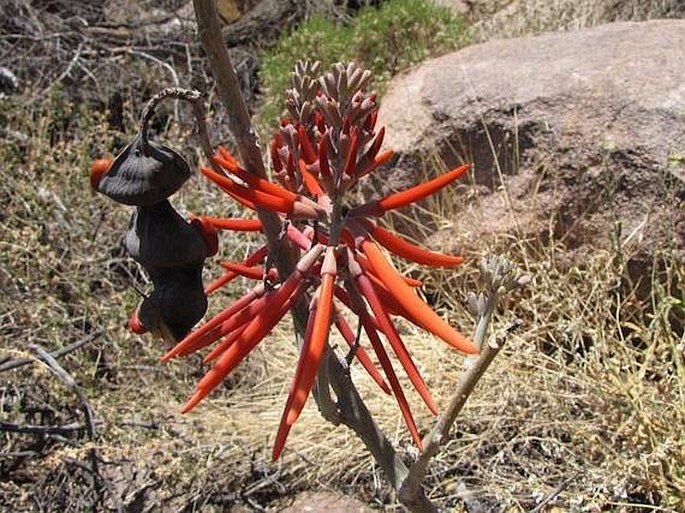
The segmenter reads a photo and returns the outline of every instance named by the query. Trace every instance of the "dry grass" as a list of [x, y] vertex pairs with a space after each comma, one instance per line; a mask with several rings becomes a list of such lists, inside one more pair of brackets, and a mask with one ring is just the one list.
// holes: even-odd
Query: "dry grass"
[[[147, 286], [139, 268], [123, 255], [120, 240], [130, 212], [86, 191], [89, 160], [122, 143], [122, 135], [105, 129], [104, 114], [71, 104], [59, 89], [31, 104], [20, 98], [0, 104], [5, 130], [0, 146], [0, 287], [0, 358], [32, 355], [26, 344], [35, 342], [53, 351], [103, 327], [106, 334], [60, 361], [84, 389], [100, 423], [96, 446], [106, 487], [104, 510], [123, 505], [134, 511], [225, 511], [234, 504], [275, 508], [298, 490], [328, 488], [350, 492], [386, 511], [399, 511], [378, 468], [351, 433], [323, 422], [310, 403], [293, 431], [283, 460], [273, 465], [268, 456], [296, 359], [291, 333], [285, 321], [221, 390], [186, 417], [177, 411], [203, 370], [197, 358], [162, 366], [157, 360], [164, 349], [156, 342], [129, 334], [123, 325], [138, 298], [131, 285]], [[667, 278], [654, 282], [649, 296], [638, 298], [627, 279], [622, 259], [612, 252], [595, 253], [583, 261], [568, 262], [562, 244], [512, 239], [495, 241], [481, 252], [506, 253], [532, 276], [530, 287], [504, 305], [493, 329], [500, 330], [515, 317], [525, 320], [525, 328], [509, 339], [505, 349], [468, 404], [454, 437], [436, 462], [428, 483], [431, 495], [448, 510], [524, 511], [559, 489], [554, 505], [573, 511], [683, 511], [685, 482], [685, 372], [683, 327], [685, 269], [667, 253], [659, 256]], [[0, 433], [0, 511], [82, 511], [92, 496], [83, 431], [58, 437]], [[54, 425], [84, 422], [75, 396], [38, 364], [0, 373], [0, 422]], [[463, 362], [440, 343], [403, 324], [404, 336], [439, 404], [444, 404]], [[468, 333], [473, 323], [463, 305], [466, 292], [478, 286], [473, 263], [454, 273], [418, 274], [452, 321]], [[352, 372], [370, 406], [393, 440], [411, 457], [413, 450], [393, 400], [379, 393], [356, 367]], [[235, 207], [205, 183], [194, 180], [174, 201], [182, 211], [230, 214]], [[447, 195], [430, 208], [443, 226], [462, 208]], [[222, 239], [224, 257], [235, 259], [246, 250], [246, 242], [227, 236]], [[163, 135], [188, 151], [193, 142], [174, 124]], [[416, 395], [409, 395], [420, 425], [427, 429], [431, 420]], [[245, 284], [240, 284], [211, 302], [215, 310]]]
[[482, 40], [525, 36], [545, 32], [563, 30], [573, 30], [618, 21], [638, 21], [661, 18], [680, 18], [685, 16], [685, 4], [679, 0], [475, 0], [474, 4], [474, 17], [478, 20], [473, 29], [477, 39]]

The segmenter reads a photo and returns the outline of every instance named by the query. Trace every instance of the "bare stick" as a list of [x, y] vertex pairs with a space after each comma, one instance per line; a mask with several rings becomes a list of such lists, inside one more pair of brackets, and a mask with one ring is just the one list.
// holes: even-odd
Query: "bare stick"
[[[49, 354], [45, 349], [36, 344], [29, 344], [29, 348], [33, 350], [41, 361], [70, 389], [77, 395], [86, 419], [86, 428], [90, 442], [94, 442], [96, 436], [95, 423], [92, 409], [85, 395], [73, 378], [65, 369], [60, 366], [56, 359]], [[103, 491], [95, 446], [90, 448], [89, 453], [91, 464], [91, 471], [93, 475], [93, 487], [95, 494], [95, 498], [92, 505], [93, 512], [97, 512], [99, 503], [102, 501]]]
[[86, 421], [87, 432], [90, 440], [94, 440], [96, 435], [94, 417], [92, 409], [83, 392], [72, 377], [57, 361], [54, 357], [43, 348], [37, 344], [29, 344], [28, 347], [33, 350], [41, 361], [52, 371], [55, 376], [59, 378], [62, 383], [74, 392], [77, 396], [81, 405]]
[[576, 472], [571, 476], [558, 485], [553, 491], [538, 504], [535, 508], [530, 511], [530, 513], [538, 513], [542, 512], [547, 505], [551, 502], [560, 494], [572, 483], [581, 475], [581, 472]]
[[0, 431], [27, 434], [32, 434], [49, 435], [53, 434], [64, 435], [88, 429], [86, 425], [78, 423], [72, 423], [61, 425], [43, 425], [19, 424], [4, 422], [0, 422]]
[[258, 142], [258, 138], [252, 124], [248, 109], [241, 95], [239, 84], [236, 74], [222, 38], [215, 0], [193, 0], [201, 44], [209, 60], [212, 73], [218, 85], [218, 92], [229, 115], [229, 128], [236, 140], [239, 152], [246, 169], [258, 176], [266, 179], [266, 172]]
[[[57, 359], [80, 348], [94, 340], [104, 333], [104, 328], [99, 328], [98, 330], [65, 347], [53, 352], [49, 353], [53, 358]], [[19, 358], [16, 359], [5, 361], [0, 365], [0, 372], [7, 371], [13, 369], [32, 363], [34, 360], [27, 358]]]

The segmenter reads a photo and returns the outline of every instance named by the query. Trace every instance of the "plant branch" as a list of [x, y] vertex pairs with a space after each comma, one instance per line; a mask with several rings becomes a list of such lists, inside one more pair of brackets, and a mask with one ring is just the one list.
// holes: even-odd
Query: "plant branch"
[[458, 381], [456, 390], [450, 399], [448, 406], [439, 417], [430, 433], [423, 440], [424, 449], [418, 459], [411, 467], [405, 480], [398, 489], [400, 502], [408, 506], [423, 492], [421, 485], [426, 476], [431, 459], [435, 456], [448, 438], [452, 426], [479, 381], [501, 349], [505, 341], [506, 335], [520, 328], [523, 323], [517, 318], [505, 331], [503, 336], [499, 337], [490, 344], [486, 343], [488, 330], [500, 296], [508, 291], [524, 286], [529, 281], [529, 276], [519, 274], [514, 263], [503, 257], [490, 256], [483, 259], [480, 263], [481, 277], [485, 281], [487, 293], [470, 294], [469, 303], [472, 312], [478, 316], [478, 324], [475, 331], [475, 343], [481, 351]]
[[[54, 357], [38, 344], [28, 344], [28, 347], [34, 351], [38, 357], [60, 381], [77, 395], [84, 414], [86, 427], [86, 432], [90, 441], [94, 443], [96, 436], [96, 430], [93, 410], [84, 393], [73, 378], [57, 361]], [[96, 513], [103, 497], [103, 488], [99, 472], [98, 460], [95, 446], [91, 446], [88, 452], [92, 467], [88, 469], [93, 473], [93, 487], [95, 494], [95, 498], [92, 505], [92, 510]]]
[[[238, 152], [246, 169], [250, 172], [262, 178], [267, 177], [257, 136], [252, 124], [247, 107], [242, 97], [237, 77], [229, 55], [222, 38], [215, 1], [211, 0], [193, 0], [200, 41], [209, 61], [211, 71], [217, 83], [219, 95], [229, 115], [229, 128], [236, 141]], [[286, 277], [290, 275], [295, 265], [293, 254], [282, 241], [282, 222], [279, 216], [273, 212], [261, 208], [256, 211], [262, 224], [269, 248], [269, 252], [277, 264], [280, 275]]]
[[[423, 440], [424, 448], [416, 462], [412, 465], [406, 478], [399, 489], [400, 500], [403, 504], [407, 501], [411, 502], [413, 498], [421, 489], [421, 484], [426, 477], [431, 459], [438, 453], [443, 444], [447, 441], [450, 430], [477, 384], [501, 349], [505, 341], [504, 336], [490, 344], [485, 343], [488, 328], [496, 302], [497, 294], [493, 294], [487, 302], [486, 310], [480, 318], [476, 331], [475, 341], [482, 350], [458, 381], [455, 393], [451, 396], [448, 406], [439, 417], [430, 433]], [[504, 332], [509, 333], [519, 328], [523, 322], [518, 319]]]
[[[53, 358], [57, 359], [78, 349], [91, 342], [104, 333], [104, 328], [98, 328], [98, 329], [75, 342], [65, 347], [50, 353], [49, 353]], [[5, 361], [0, 365], [0, 373], [32, 363], [34, 360], [27, 358], [18, 358]]]

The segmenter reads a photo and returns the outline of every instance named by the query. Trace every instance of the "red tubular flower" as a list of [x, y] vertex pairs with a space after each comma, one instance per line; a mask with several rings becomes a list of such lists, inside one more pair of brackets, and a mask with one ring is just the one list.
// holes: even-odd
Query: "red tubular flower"
[[475, 345], [459, 333], [454, 330], [443, 320], [425, 303], [418, 298], [391, 264], [384, 257], [374, 242], [364, 239], [361, 245], [363, 252], [369, 259], [377, 274], [381, 275], [388, 286], [390, 293], [412, 318], [415, 322], [428, 331], [439, 337], [460, 351], [466, 354], [477, 354], [478, 350]]
[[[221, 175], [208, 168], [202, 168], [202, 173], [236, 198], [240, 198], [245, 206], [260, 207], [289, 215], [294, 219], [310, 219], [315, 220], [322, 216], [314, 206], [299, 200], [295, 197], [288, 197], [284, 194], [275, 195], [262, 189], [247, 188], [239, 185], [229, 178]], [[290, 192], [285, 189], [281, 190], [285, 192]]]
[[318, 304], [312, 323], [311, 337], [308, 344], [302, 348], [293, 386], [292, 399], [286, 421], [289, 425], [293, 425], [299, 416], [314, 382], [320, 361], [324, 351], [331, 325], [334, 286], [337, 270], [334, 247], [327, 247], [321, 271], [321, 284], [319, 290]]
[[192, 353], [213, 342], [210, 340], [206, 345], [201, 345], [205, 339], [203, 338], [210, 334], [224, 322], [231, 317], [242, 310], [264, 294], [265, 289], [263, 284], [259, 284], [240, 299], [216, 315], [201, 327], [188, 335], [173, 348], [162, 357], [162, 361], [167, 361], [177, 356]]
[[239, 231], [256, 232], [262, 230], [262, 223], [257, 219], [242, 219], [220, 218], [203, 216], [199, 219], [203, 219], [217, 229], [224, 230]]
[[421, 396], [432, 413], [437, 414], [437, 408], [431, 397], [427, 387], [401, 339], [389, 317], [385, 307], [376, 293], [374, 288], [369, 279], [363, 272], [361, 268], [355, 261], [352, 256], [348, 260], [350, 272], [354, 280], [354, 284], [363, 297], [366, 299], [379, 324], [382, 328], [383, 332], [390, 343], [395, 353], [417, 391]]
[[244, 277], [254, 279], [267, 279], [271, 281], [275, 280], [277, 276], [275, 269], [270, 269], [267, 273], [261, 266], [247, 266], [240, 263], [228, 262], [224, 262], [220, 265], [229, 271]]
[[[220, 172], [203, 167], [202, 174], [250, 210], [266, 209], [277, 214], [283, 223], [282, 243], [301, 256], [291, 276], [279, 276], [274, 268], [278, 263], [265, 244], [239, 263], [222, 263], [225, 272], [205, 288], [209, 295], [239, 276], [264, 281], [191, 333], [162, 357], [167, 360], [213, 346], [203, 360], [213, 363], [182, 410], [187, 413], [208, 395], [262, 341], [291, 307], [308, 292], [313, 293], [303, 342], [273, 447], [273, 459], [280, 457], [290, 432], [304, 408], [327, 350], [330, 330], [334, 324], [354, 356], [383, 391], [394, 396], [412, 439], [420, 447], [420, 436], [408, 402], [381, 337], [386, 340], [407, 376], [432, 413], [438, 409], [409, 351], [394, 325], [392, 316], [399, 315], [440, 338], [462, 353], [475, 354], [476, 347], [434, 312], [413, 289], [422, 283], [400, 274], [386, 258], [379, 245], [396, 255], [422, 265], [452, 267], [462, 264], [462, 257], [441, 254], [422, 248], [379, 226], [376, 219], [386, 212], [413, 204], [464, 176], [468, 168], [466, 164], [425, 183], [355, 207], [347, 194], [362, 177], [378, 170], [392, 158], [392, 150], [382, 150], [385, 128], [377, 129], [377, 98], [363, 92], [370, 74], [352, 65], [337, 67], [335, 73], [321, 79], [319, 87], [310, 86], [312, 79], [302, 76], [294, 80], [296, 91], [287, 98], [292, 120], [284, 120], [268, 149], [274, 169], [274, 182], [249, 174], [229, 151], [220, 146], [212, 159]], [[218, 230], [263, 231], [259, 220], [199, 217], [196, 222], [202, 235], [208, 237], [209, 248]], [[90, 175], [94, 184], [106, 171], [106, 162], [99, 162]], [[358, 319], [355, 331], [342, 312], [345, 307]], [[367, 344], [373, 349], [380, 369], [373, 364]], [[297, 74], [312, 68], [304, 67]]]
[[353, 215], [362, 216], [370, 215], [373, 216], [380, 216], [389, 211], [409, 205], [427, 197], [432, 194], [461, 177], [467, 172], [470, 166], [466, 165], [462, 165], [434, 179], [401, 192], [396, 193], [379, 200], [372, 201], [354, 209]]
[[397, 255], [417, 263], [430, 266], [453, 267], [463, 263], [463, 257], [447, 255], [430, 251], [410, 243], [377, 225], [369, 221], [366, 221], [362, 223], [374, 239], [387, 249]]
[[[229, 271], [211, 283], [205, 288], [205, 292], [208, 296], [234, 279], [239, 276], [235, 272]], [[268, 245], [263, 245], [249, 256], [242, 264], [246, 266], [253, 266], [262, 262], [266, 257], [268, 253]]]
[[408, 429], [416, 445], [421, 448], [422, 444], [412, 413], [396, 374], [395, 373], [390, 360], [384, 348], [376, 330], [365, 307], [363, 300], [356, 291], [353, 285], [348, 283], [347, 289], [350, 294], [353, 304], [353, 310], [358, 316], [380, 363], [385, 372], [393, 392], [395, 396]]
[[294, 283], [293, 288], [287, 287], [280, 288], [270, 299], [259, 314], [251, 321], [240, 335], [222, 355], [209, 372], [199, 382], [195, 393], [182, 408], [182, 413], [186, 413], [193, 408], [220, 383], [254, 348], [271, 330], [287, 311], [290, 305], [285, 302], [291, 295], [300, 296], [304, 290], [304, 285], [300, 283]]

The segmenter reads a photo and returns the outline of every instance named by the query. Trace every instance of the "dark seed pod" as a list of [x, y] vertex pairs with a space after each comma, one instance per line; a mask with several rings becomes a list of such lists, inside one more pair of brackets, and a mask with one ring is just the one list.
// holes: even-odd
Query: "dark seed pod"
[[133, 331], [137, 333], [148, 331], [173, 343], [181, 340], [204, 315], [207, 308], [207, 301], [202, 281], [202, 262], [198, 262], [174, 269], [149, 269], [154, 288], [151, 294], [143, 300], [130, 320], [129, 324]]
[[208, 248], [201, 231], [194, 225], [185, 221], [174, 209], [166, 199], [158, 203], [148, 206], [139, 206], [132, 216], [124, 240], [124, 244], [129, 255], [144, 266], [149, 272], [151, 268], [166, 268], [182, 266], [194, 262], [202, 261], [210, 254], [213, 249]]
[[150, 205], [162, 201], [176, 192], [187, 181], [191, 174], [190, 168], [184, 159], [176, 152], [165, 146], [160, 146], [148, 141], [144, 141], [140, 133], [133, 140], [116, 158], [107, 172], [97, 183], [97, 190], [117, 202], [129, 205], [142, 206]]

